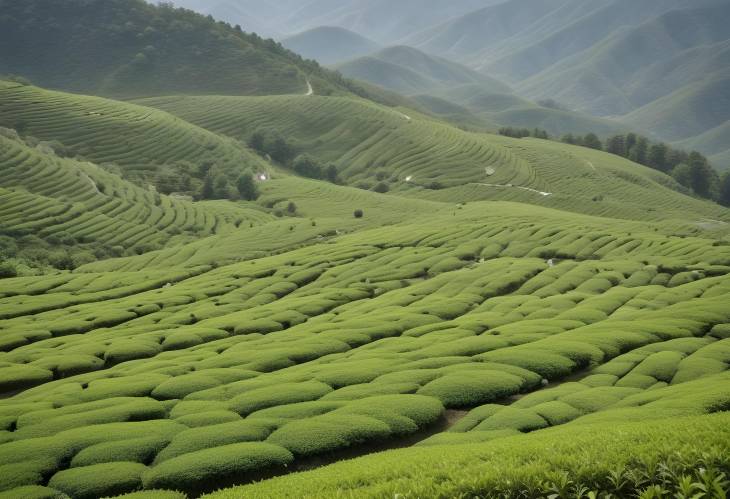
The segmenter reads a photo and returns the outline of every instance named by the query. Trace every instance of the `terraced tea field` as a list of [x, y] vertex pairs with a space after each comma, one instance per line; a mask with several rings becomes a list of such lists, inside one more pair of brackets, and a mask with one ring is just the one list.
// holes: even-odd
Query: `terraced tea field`
[[724, 220], [727, 212], [710, 203], [689, 200], [677, 192], [680, 188], [673, 179], [648, 168], [642, 167], [616, 156], [580, 147], [532, 139], [512, 139], [489, 134], [469, 133], [406, 110], [393, 109], [350, 98], [276, 96], [272, 97], [178, 97], [143, 99], [138, 103], [164, 110], [214, 132], [246, 141], [255, 131], [276, 130], [289, 139], [297, 149], [313, 155], [324, 164], [332, 163], [337, 166], [340, 177], [349, 185], [371, 188], [382, 180], [397, 194], [447, 202], [486, 200], [507, 200], [615, 218], [648, 219], [684, 218], [690, 212]]
[[673, 235], [681, 226], [660, 229], [649, 223], [613, 221], [552, 211], [538, 212], [528, 205], [485, 202], [381, 228], [370, 229], [274, 255], [214, 268], [168, 256], [158, 261], [146, 255], [126, 259], [119, 272], [113, 260], [73, 274], [3, 280], [0, 386], [8, 398], [1, 403], [0, 485], [11, 494], [57, 489], [73, 497], [100, 497], [142, 488], [179, 490], [193, 495], [355, 453], [420, 442], [410, 453], [427, 452], [431, 445], [502, 442], [545, 428], [593, 425], [683, 417], [705, 418], [730, 404], [727, 373], [730, 356], [730, 252], [718, 239]]
[[[730, 305], [730, 211], [679, 193], [671, 178], [608, 154], [549, 142], [467, 133], [418, 114], [345, 97], [164, 97], [130, 104], [3, 83], [0, 89], [0, 123], [22, 131], [2, 130], [0, 140], [0, 223], [6, 242], [36, 237], [52, 243], [122, 248], [118, 258], [102, 258], [70, 270], [0, 280], [0, 498], [90, 498], [269, 497], [656, 497], [654, 486], [680, 497], [720, 497], [730, 475]], [[267, 171], [257, 201], [190, 201], [157, 193], [156, 173], [186, 161], [194, 166], [210, 161], [223, 171]], [[305, 179], [249, 151], [243, 143], [254, 130], [275, 129], [322, 162], [334, 162], [345, 185]], [[392, 187], [387, 195], [354, 186], [381, 178]], [[53, 147], [73, 151], [63, 159]]]
[[160, 174], [167, 171], [178, 172], [190, 163], [195, 168], [207, 163], [223, 171], [266, 171], [264, 162], [238, 143], [201, 129], [166, 113], [151, 109], [101, 98], [56, 92], [0, 81], [0, 126], [22, 130], [22, 134], [48, 141], [57, 141], [73, 153], [97, 164], [115, 164], [125, 178], [155, 184]]

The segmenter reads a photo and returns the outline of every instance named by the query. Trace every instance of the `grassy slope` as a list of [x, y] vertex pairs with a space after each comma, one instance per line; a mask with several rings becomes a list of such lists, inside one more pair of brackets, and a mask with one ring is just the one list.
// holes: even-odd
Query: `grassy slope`
[[171, 115], [157, 110], [101, 98], [49, 91], [9, 82], [0, 82], [0, 126], [21, 130], [23, 134], [50, 141], [59, 141], [72, 153], [98, 164], [117, 164], [123, 177], [155, 185], [164, 174], [179, 175], [183, 173], [198, 175], [196, 171], [186, 172], [188, 163], [196, 170], [201, 164], [208, 162], [218, 170], [234, 177], [241, 172], [267, 170], [266, 162], [240, 144], [194, 126]]
[[[378, 176], [385, 178], [392, 191], [410, 196], [450, 202], [492, 199], [526, 202], [586, 213], [640, 219], [646, 217], [686, 217], [688, 206], [699, 217], [724, 217], [724, 210], [709, 203], [692, 200], [672, 190], [678, 187], [669, 177], [614, 156], [592, 150], [544, 141], [511, 139], [487, 134], [468, 133], [404, 110], [408, 117], [399, 111], [348, 98], [293, 97], [240, 98], [230, 97], [175, 97], [143, 100], [143, 104], [166, 110], [209, 130], [244, 140], [257, 129], [269, 128], [278, 130], [292, 140], [299, 150], [308, 152], [324, 163], [333, 162], [338, 168], [340, 176], [348, 185], [375, 186]], [[554, 194], [547, 196], [511, 187], [504, 188], [485, 186], [477, 184], [511, 184]], [[426, 189], [433, 181], [441, 184], [441, 190]], [[486, 173], [489, 168], [494, 170], [493, 176]]]
[[334, 64], [366, 55], [376, 51], [381, 47], [377, 43], [349, 30], [342, 28], [325, 26], [305, 31], [282, 40], [282, 45], [306, 58], [316, 60], [322, 64]]
[[110, 247], [119, 246], [126, 249], [175, 245], [218, 233], [228, 233], [243, 222], [259, 224], [269, 220], [271, 216], [262, 211], [252, 210], [226, 203], [196, 204], [156, 194], [152, 191], [131, 184], [91, 163], [59, 158], [53, 152], [30, 148], [21, 141], [0, 136], [0, 162], [3, 166], [0, 175], [3, 208], [0, 214], [0, 224], [5, 232], [18, 235], [31, 234], [48, 239], [54, 236], [69, 235], [78, 241]]

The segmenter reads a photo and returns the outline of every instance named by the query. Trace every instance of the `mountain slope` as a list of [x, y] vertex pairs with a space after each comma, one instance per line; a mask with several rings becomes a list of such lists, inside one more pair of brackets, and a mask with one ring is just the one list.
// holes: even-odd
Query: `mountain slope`
[[281, 44], [290, 50], [308, 59], [316, 60], [322, 64], [334, 64], [366, 55], [378, 50], [380, 46], [375, 42], [353, 32], [343, 28], [323, 26], [306, 31], [283, 39]]
[[[585, 52], [563, 60], [546, 70], [522, 82], [518, 86], [523, 94], [536, 98], [550, 96], [577, 109], [600, 115], [620, 115], [631, 111], [684, 86], [705, 79], [706, 73], [692, 71], [684, 78], [674, 78], [676, 87], [667, 87], [668, 79], [652, 92], [644, 89], [662, 81], [660, 69], [651, 68], [658, 66], [665, 70], [679, 66], [677, 58], [696, 60], [697, 53], [689, 50], [696, 47], [728, 41], [730, 34], [726, 27], [730, 17], [730, 5], [726, 4], [720, 7], [673, 11], [630, 30], [621, 31]], [[651, 79], [646, 78], [646, 73], [654, 75]]]
[[320, 91], [346, 91], [338, 78], [314, 65], [304, 63], [299, 57], [276, 44], [242, 32], [192, 12], [166, 6], [152, 6], [140, 0], [82, 0], [54, 1], [30, 0], [26, 2], [1, 0], [0, 43], [5, 49], [0, 57], [0, 74], [19, 74], [42, 86], [80, 92], [118, 96], [132, 96], [177, 93], [268, 94], [303, 93], [307, 90], [306, 77], [310, 77]]
[[566, 110], [541, 106], [516, 96], [508, 86], [501, 82], [460, 64], [427, 54], [411, 47], [397, 46], [384, 49], [377, 53], [335, 66], [346, 76], [373, 83], [397, 92], [412, 96], [418, 96], [416, 100], [430, 112], [460, 125], [494, 129], [500, 126], [538, 127], [558, 136], [567, 133], [584, 133], [589, 130], [602, 135], [608, 135], [621, 132], [625, 125]]
[[409, 95], [421, 93], [430, 93], [456, 85], [475, 84], [493, 93], [511, 93], [510, 87], [494, 79], [442, 58], [431, 56], [414, 48], [403, 46], [395, 46], [386, 48], [369, 56], [340, 64], [336, 68], [346, 76], [364, 80]]

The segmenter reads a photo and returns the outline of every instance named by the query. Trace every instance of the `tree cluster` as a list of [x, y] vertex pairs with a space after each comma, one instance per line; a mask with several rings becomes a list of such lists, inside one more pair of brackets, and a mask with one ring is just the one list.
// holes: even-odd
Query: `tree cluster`
[[530, 137], [548, 140], [551, 139], [547, 131], [537, 128], [532, 129], [526, 128], [503, 127], [498, 130], [500, 135], [509, 137], [514, 138], [523, 138]]
[[262, 155], [267, 156], [278, 163], [292, 169], [297, 173], [304, 177], [338, 183], [339, 179], [337, 167], [333, 164], [323, 165], [310, 155], [306, 154], [297, 154], [297, 148], [288, 142], [278, 131], [268, 130], [256, 130], [248, 140], [249, 147]]
[[726, 206], [730, 206], [730, 179], [727, 174], [721, 178], [705, 156], [695, 151], [689, 152], [671, 147], [663, 142], [654, 142], [643, 136], [632, 133], [615, 135], [601, 142], [595, 134], [590, 133], [582, 137], [569, 134], [562, 137], [561, 142], [588, 147], [605, 151], [670, 175], [681, 185], [699, 197], [716, 201]]

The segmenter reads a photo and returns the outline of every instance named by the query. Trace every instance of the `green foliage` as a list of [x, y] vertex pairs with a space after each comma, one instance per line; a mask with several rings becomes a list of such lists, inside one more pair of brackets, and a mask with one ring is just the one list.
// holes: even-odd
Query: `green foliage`
[[124, 462], [114, 462], [82, 467], [73, 468], [56, 473], [49, 481], [49, 487], [65, 492], [72, 497], [83, 499], [95, 499], [101, 497], [117, 495], [134, 491], [142, 486], [142, 475], [147, 469], [143, 464]]
[[236, 480], [240, 480], [247, 474], [254, 475], [263, 471], [279, 471], [292, 461], [292, 454], [282, 447], [266, 443], [239, 443], [193, 452], [170, 459], [151, 468], [145, 473], [143, 478], [145, 487], [149, 489], [155, 488], [181, 490], [190, 493], [198, 493], [211, 490]]
[[519, 377], [497, 371], [474, 371], [456, 374], [447, 374], [425, 385], [418, 393], [438, 398], [447, 407], [468, 407], [495, 401], [502, 399], [519, 392], [523, 382]]
[[296, 456], [307, 456], [340, 450], [367, 442], [383, 440], [392, 435], [389, 425], [373, 417], [358, 415], [346, 415], [330, 414], [321, 416], [317, 416], [303, 420], [290, 422], [274, 432], [267, 441], [284, 447], [292, 452]]

